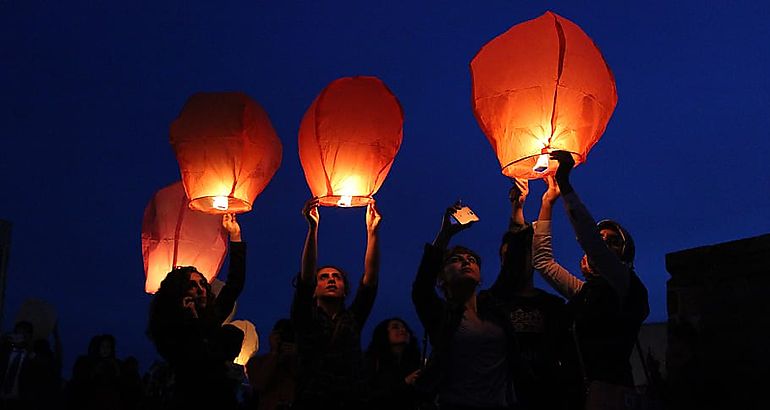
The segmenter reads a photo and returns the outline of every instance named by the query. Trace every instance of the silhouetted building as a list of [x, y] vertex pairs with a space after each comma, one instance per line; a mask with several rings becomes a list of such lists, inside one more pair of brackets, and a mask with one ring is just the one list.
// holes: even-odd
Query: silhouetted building
[[666, 254], [666, 267], [671, 276], [668, 282], [667, 304], [669, 314], [667, 364], [667, 379], [673, 408], [763, 408], [770, 408], [770, 396], [767, 392], [767, 384], [770, 379], [770, 287], [770, 234], [756, 237]]
[[[639, 343], [641, 347], [641, 356], [636, 346], [633, 350], [630, 360], [634, 382], [635, 386], [643, 390], [656, 382], [655, 377], [666, 378], [666, 365], [667, 335], [668, 323], [664, 322], [659, 323], [646, 323], [641, 326], [638, 337]], [[644, 366], [641, 360], [644, 359]]]

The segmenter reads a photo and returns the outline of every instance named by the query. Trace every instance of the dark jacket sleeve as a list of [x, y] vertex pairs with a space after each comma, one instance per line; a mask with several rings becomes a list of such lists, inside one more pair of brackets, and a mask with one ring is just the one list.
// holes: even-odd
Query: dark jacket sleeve
[[245, 242], [230, 242], [230, 246], [229, 253], [230, 257], [228, 274], [226, 283], [220, 292], [215, 302], [216, 312], [215, 310], [216, 319], [221, 324], [231, 313], [237, 299], [244, 287], [245, 282], [246, 260], [246, 246]]
[[303, 333], [308, 329], [309, 325], [312, 320], [314, 304], [313, 301], [314, 286], [303, 282], [298, 273], [296, 281], [296, 285], [290, 313], [290, 317], [295, 326], [295, 330], [299, 333]]
[[592, 265], [610, 285], [618, 295], [621, 304], [626, 296], [630, 284], [631, 270], [620, 260], [616, 254], [607, 247], [599, 233], [596, 222], [578, 196], [576, 192], [572, 192], [563, 196], [564, 205], [573, 228], [578, 242], [584, 251]]
[[532, 257], [532, 245], [533, 229], [530, 224], [517, 227], [513, 226], [504, 234], [501, 247], [502, 257], [501, 269], [496, 280], [490, 289], [495, 298], [506, 299], [513, 297], [513, 292], [532, 276], [533, 272]]
[[354, 300], [350, 306], [349, 310], [352, 312], [355, 317], [360, 332], [372, 310], [376, 298], [377, 290], [377, 285], [364, 285], [362, 280], [358, 287]]
[[443, 254], [441, 249], [429, 244], [426, 244], [421, 262], [412, 289], [412, 300], [419, 318], [423, 326], [429, 334], [431, 342], [434, 343], [439, 336], [441, 321], [442, 321], [445, 303], [436, 293], [435, 287], [437, 275], [441, 267], [441, 261]]

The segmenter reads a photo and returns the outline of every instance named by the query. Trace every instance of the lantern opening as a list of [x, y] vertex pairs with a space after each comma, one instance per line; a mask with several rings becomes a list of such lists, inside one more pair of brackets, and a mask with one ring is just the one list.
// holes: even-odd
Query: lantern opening
[[327, 196], [319, 197], [319, 206], [348, 208], [357, 207], [362, 207], [375, 202], [372, 196], [343, 195], [329, 195]]
[[215, 209], [222, 210], [228, 210], [228, 198], [224, 196], [217, 196], [213, 198], [213, 206]]
[[342, 195], [338, 201], [337, 202], [337, 206], [342, 207], [350, 207], [352, 202], [352, 195]]
[[548, 170], [549, 164], [549, 154], [541, 154], [538, 158], [532, 170], [538, 173], [542, 173]]
[[237, 198], [224, 196], [205, 196], [207, 197], [193, 198], [190, 199], [189, 208], [193, 210], [199, 211], [210, 214], [241, 213], [247, 212], [252, 209], [252, 205], [248, 202]]

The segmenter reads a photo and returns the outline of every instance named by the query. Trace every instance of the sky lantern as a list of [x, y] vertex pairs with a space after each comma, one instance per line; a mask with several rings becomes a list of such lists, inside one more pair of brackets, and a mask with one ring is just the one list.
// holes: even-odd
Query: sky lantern
[[265, 111], [253, 100], [242, 92], [201, 92], [193, 95], [188, 99], [179, 116], [170, 126], [170, 139], [179, 164], [183, 182], [192, 209], [214, 214], [247, 212], [251, 210], [253, 202], [269, 182], [281, 163], [282, 146]]
[[259, 338], [255, 326], [249, 320], [236, 320], [228, 323], [237, 327], [244, 332], [244, 337], [239, 355], [234, 359], [234, 363], [245, 366], [248, 361], [259, 349]]
[[227, 251], [228, 240], [226, 231], [222, 227], [221, 216], [192, 211], [181, 182], [177, 182], [156, 192], [145, 209], [141, 236], [145, 275], [146, 275], [145, 289], [147, 293], [153, 294], [158, 290], [160, 283], [175, 266], [194, 266], [211, 283], [221, 267]]
[[497, 154], [504, 176], [534, 179], [554, 170], [557, 164], [548, 160], [548, 153], [555, 150], [570, 151], [577, 165], [585, 160], [587, 154], [603, 133], [617, 103], [617, 93], [613, 75], [596, 45], [576, 24], [551, 12], [546, 12], [542, 16], [514, 26], [482, 47], [471, 62], [472, 86], [472, 101], [475, 117]]
[[373, 196], [379, 189], [387, 175], [402, 142], [403, 126], [403, 113], [400, 103], [383, 82], [376, 77], [359, 76], [336, 79], [321, 92], [308, 109], [301, 123], [298, 143], [300, 158], [307, 182], [314, 197], [319, 197], [321, 205], [345, 207], [364, 206], [374, 201]]

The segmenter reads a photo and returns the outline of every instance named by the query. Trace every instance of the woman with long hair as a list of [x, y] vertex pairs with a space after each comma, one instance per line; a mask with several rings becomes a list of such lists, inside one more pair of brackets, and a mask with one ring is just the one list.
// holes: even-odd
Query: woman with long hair
[[223, 218], [223, 227], [229, 233], [230, 241], [229, 251], [230, 259], [227, 280], [219, 295], [215, 297], [206, 278], [193, 266], [175, 267], [164, 279], [150, 306], [148, 333], [158, 352], [169, 364], [175, 374], [176, 384], [172, 400], [174, 408], [236, 408], [236, 397], [230, 392], [226, 371], [227, 356], [222, 325], [232, 310], [243, 288], [245, 279], [245, 243], [241, 241], [241, 231], [234, 214], [225, 214]]
[[382, 321], [375, 327], [371, 341], [365, 354], [365, 366], [370, 388], [369, 409], [416, 409], [418, 405], [418, 397], [413, 386], [420, 372], [421, 362], [421, 354], [417, 339], [412, 331], [404, 320], [396, 316]]

